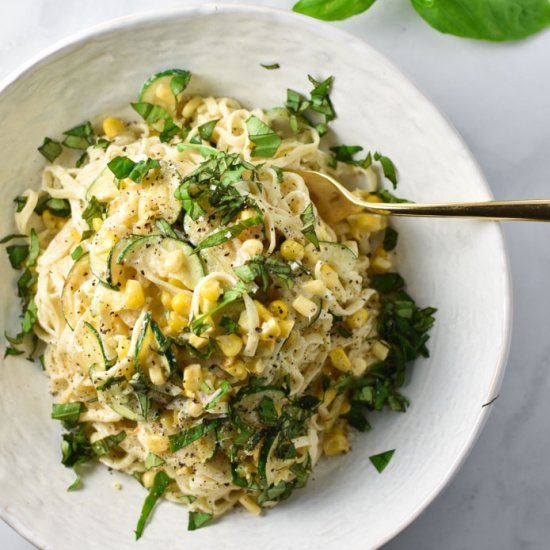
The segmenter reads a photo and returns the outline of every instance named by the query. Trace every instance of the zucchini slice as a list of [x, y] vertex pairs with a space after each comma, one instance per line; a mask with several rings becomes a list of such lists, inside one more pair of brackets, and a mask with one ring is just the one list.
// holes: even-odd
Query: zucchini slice
[[75, 333], [75, 337], [77, 344], [77, 350], [75, 353], [75, 358], [76, 362], [83, 370], [88, 371], [92, 368], [104, 371], [115, 364], [116, 359], [111, 359], [107, 356], [101, 336], [91, 323], [86, 321], [80, 325], [77, 333]]
[[133, 268], [142, 273], [146, 277], [150, 276], [152, 280], [161, 278], [178, 280], [187, 288], [194, 290], [200, 279], [205, 276], [204, 266], [200, 257], [189, 244], [179, 240], [158, 235], [149, 235], [138, 237], [128, 243], [116, 258], [116, 262]]
[[148, 78], [141, 88], [139, 96], [139, 102], [157, 105], [166, 110], [172, 117], [176, 116], [178, 104], [181, 98], [181, 94], [186, 87], [190, 79], [191, 75], [188, 71], [179, 69], [170, 69], [157, 73]]
[[281, 388], [273, 386], [254, 386], [241, 390], [237, 396], [237, 399], [233, 406], [234, 411], [246, 425], [258, 429], [265, 428], [270, 425], [265, 423], [265, 418], [262, 419], [262, 410], [263, 404], [267, 401], [272, 403], [274, 407], [280, 411], [289, 401], [286, 392]]
[[76, 260], [68, 274], [67, 278], [63, 287], [61, 300], [63, 314], [68, 325], [73, 331], [79, 317], [90, 307], [90, 298], [82, 288], [82, 284], [91, 272], [89, 260], [89, 254], [85, 253]]

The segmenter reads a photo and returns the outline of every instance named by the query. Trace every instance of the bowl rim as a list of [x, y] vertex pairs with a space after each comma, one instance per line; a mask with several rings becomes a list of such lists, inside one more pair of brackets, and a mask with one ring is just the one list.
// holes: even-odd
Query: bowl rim
[[[270, 14], [296, 21], [311, 28], [333, 35], [335, 39], [345, 40], [367, 50], [391, 71], [398, 74], [423, 97], [443, 120], [454, 134], [475, 171], [488, 200], [493, 200], [494, 196], [479, 163], [454, 124], [431, 97], [410, 78], [408, 74], [365, 40], [326, 22], [287, 9], [239, 3], [231, 4], [218, 4], [213, 2], [144, 10], [127, 15], [118, 16], [84, 28], [54, 42], [13, 70], [0, 81], [0, 96], [18, 80], [45, 63], [82, 43], [105, 34], [139, 25], [163, 20], [169, 17], [182, 17], [198, 15], [213, 15], [217, 13], [241, 13], [246, 12], [265, 16]], [[389, 542], [409, 526], [441, 495], [458, 473], [478, 440], [491, 412], [492, 406], [482, 406], [466, 440], [447, 472], [430, 494], [416, 505], [414, 512], [397, 524], [376, 542], [378, 548]], [[510, 348], [513, 319], [513, 309], [512, 278], [508, 248], [501, 222], [484, 222], [497, 224], [499, 245], [504, 257], [504, 272], [506, 291], [503, 301], [503, 338], [487, 401], [497, 399], [505, 372]], [[0, 519], [31, 544], [43, 550], [51, 548], [48, 543], [40, 540], [31, 530], [5, 508], [0, 505]]]

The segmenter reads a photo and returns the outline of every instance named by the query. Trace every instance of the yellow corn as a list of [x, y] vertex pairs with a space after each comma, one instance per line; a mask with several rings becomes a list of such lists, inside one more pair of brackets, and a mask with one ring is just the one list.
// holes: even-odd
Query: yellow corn
[[321, 255], [320, 251], [318, 251], [312, 243], [308, 243], [305, 248], [305, 251], [304, 260], [308, 263], [313, 265], [314, 264], [319, 260]]
[[280, 253], [283, 258], [288, 261], [292, 261], [301, 260], [304, 258], [305, 250], [303, 245], [292, 239], [286, 239], [282, 244], [280, 248]]
[[350, 222], [352, 227], [355, 231], [364, 232], [376, 232], [381, 230], [385, 228], [385, 221], [382, 216], [377, 215], [373, 214], [362, 213], [357, 215], [350, 218]]
[[119, 361], [123, 360], [128, 354], [130, 347], [130, 341], [127, 339], [122, 339], [117, 342], [117, 347], [116, 349], [117, 353], [117, 357]]
[[329, 352], [329, 356], [334, 367], [339, 370], [343, 372], [349, 372], [352, 367], [351, 363], [345, 351], [341, 348], [335, 348]]
[[324, 296], [327, 290], [326, 286], [324, 282], [320, 280], [312, 280], [305, 282], [302, 286], [302, 291], [307, 294], [314, 296]]
[[331, 387], [326, 390], [323, 396], [323, 404], [326, 408], [327, 407], [332, 403], [337, 395], [337, 390]]
[[327, 264], [323, 264], [320, 269], [321, 278], [325, 284], [329, 288], [333, 288], [339, 285], [339, 278], [337, 273], [331, 266]]
[[178, 280], [180, 279], [173, 278], [169, 278], [168, 281], [169, 284], [178, 288], [182, 288], [182, 289], [186, 288], [182, 281]]
[[372, 346], [371, 350], [375, 357], [381, 361], [383, 361], [386, 359], [389, 352], [389, 348], [386, 345], [379, 341], [376, 341]]
[[199, 291], [200, 296], [205, 299], [214, 302], [218, 299], [222, 291], [220, 284], [216, 279], [210, 279], [203, 283]]
[[191, 346], [192, 346], [196, 349], [200, 349], [208, 344], [208, 338], [206, 337], [201, 337], [194, 334], [191, 334], [189, 338], [189, 342]]
[[284, 301], [280, 300], [275, 300], [270, 303], [268, 307], [269, 312], [273, 315], [277, 317], [282, 320], [286, 319], [289, 310], [287, 305]]
[[188, 404], [187, 411], [190, 416], [196, 418], [200, 416], [203, 412], [203, 405], [197, 402], [193, 401]]
[[260, 339], [265, 340], [273, 340], [279, 337], [281, 332], [278, 321], [272, 317], [271, 319], [263, 323], [261, 328]]
[[179, 333], [187, 326], [188, 322], [186, 318], [180, 315], [176, 311], [171, 311], [168, 318], [168, 327], [170, 332], [174, 335]]
[[355, 376], [359, 376], [363, 375], [366, 370], [367, 370], [368, 364], [366, 360], [362, 358], [356, 358], [352, 360], [353, 369], [353, 373]]
[[349, 451], [350, 447], [349, 442], [345, 434], [344, 434], [339, 431], [335, 431], [335, 433], [332, 433], [326, 437], [323, 443], [323, 449], [324, 453], [328, 456], [332, 456], [343, 453]]
[[158, 366], [154, 365], [149, 370], [149, 376], [151, 381], [153, 385], [157, 385], [157, 386], [165, 384], [167, 380], [165, 371]]
[[124, 124], [122, 120], [116, 117], [107, 117], [102, 123], [104, 134], [110, 139], [124, 132], [125, 128]]
[[76, 242], [80, 242], [81, 238], [81, 235], [76, 228], [72, 228], [70, 232], [71, 238]]
[[376, 274], [382, 274], [388, 272], [391, 268], [391, 263], [388, 259], [381, 256], [375, 256], [372, 260], [370, 264], [370, 272]]
[[229, 363], [222, 365], [222, 369], [232, 376], [233, 376], [239, 380], [244, 380], [248, 375], [246, 367], [244, 361], [239, 359]]
[[143, 288], [140, 282], [135, 280], [130, 279], [126, 283], [124, 292], [125, 306], [131, 309], [139, 309], [144, 305], [145, 301], [145, 297]]
[[295, 323], [295, 321], [291, 320], [281, 320], [279, 321], [280, 333], [280, 338], [287, 338], [290, 334]]
[[165, 410], [160, 416], [160, 421], [164, 429], [171, 430], [175, 428], [177, 416], [177, 410]]
[[262, 322], [264, 322], [268, 321], [273, 318], [273, 317], [269, 311], [262, 303], [257, 300], [253, 300], [256, 307], [258, 314], [259, 317]]
[[263, 243], [258, 239], [246, 239], [241, 246], [241, 250], [245, 253], [250, 257], [257, 255], [262, 254], [263, 250]]
[[187, 292], [181, 292], [174, 295], [171, 299], [171, 308], [179, 314], [185, 316], [189, 316], [190, 310], [191, 310], [192, 294]]
[[239, 498], [239, 503], [249, 512], [256, 516], [261, 514], [262, 509], [257, 503], [255, 499], [248, 495], [244, 495]]
[[361, 308], [350, 316], [346, 317], [345, 322], [348, 328], [352, 329], [356, 329], [362, 327], [367, 321], [369, 317], [368, 311], [364, 308]]
[[216, 340], [221, 351], [226, 357], [234, 357], [238, 355], [242, 349], [243, 343], [242, 339], [238, 335], [234, 334], [228, 335], [222, 335], [217, 337]]
[[301, 315], [309, 319], [311, 319], [317, 312], [318, 307], [315, 303], [304, 296], [300, 295], [292, 302], [292, 307]]
[[144, 472], [141, 479], [143, 484], [145, 488], [149, 488], [152, 487], [156, 473], [155, 471], [147, 471], [145, 472]]
[[183, 373], [183, 388], [185, 392], [188, 397], [192, 397], [194, 393], [199, 390], [202, 382], [202, 375], [201, 368], [200, 364], [193, 364], [185, 367]]
[[101, 227], [103, 223], [103, 222], [102, 218], [98, 217], [94, 217], [92, 221], [92, 226], [95, 232], [96, 231], [97, 233]]
[[172, 304], [172, 297], [170, 293], [166, 291], [162, 291], [161, 296], [161, 302], [166, 309], [173, 309]]
[[350, 411], [351, 407], [350, 401], [346, 398], [342, 401], [342, 403], [340, 407], [339, 415], [341, 416], [346, 414]]
[[169, 441], [168, 437], [162, 434], [152, 434], [147, 437], [147, 446], [148, 450], [154, 453], [160, 453], [168, 451], [169, 447]]
[[374, 255], [377, 257], [387, 258], [388, 256], [388, 254], [386, 250], [381, 246], [380, 245], [375, 251]]

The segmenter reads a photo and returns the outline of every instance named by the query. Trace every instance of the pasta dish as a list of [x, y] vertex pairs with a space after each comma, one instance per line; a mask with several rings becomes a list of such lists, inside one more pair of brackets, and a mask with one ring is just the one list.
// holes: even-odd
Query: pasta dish
[[11, 339], [7, 354], [18, 355], [29, 347], [41, 358], [55, 401], [51, 417], [63, 421], [62, 463], [78, 472], [79, 464], [97, 459], [108, 467], [134, 475], [149, 491], [135, 532], [139, 538], [155, 501], [162, 496], [189, 505], [189, 529], [196, 529], [239, 504], [256, 515], [304, 486], [318, 459], [350, 450], [350, 427], [363, 432], [370, 429], [364, 411], [405, 410], [409, 402], [400, 392], [408, 363], [420, 355], [427, 356], [426, 342], [435, 310], [419, 308], [405, 291], [403, 279], [391, 269], [397, 234], [382, 216], [360, 212], [330, 227], [319, 217], [302, 177], [293, 169], [308, 168], [363, 181], [361, 195], [375, 201], [400, 200], [379, 185], [383, 177], [394, 183], [395, 169], [389, 158], [375, 152], [358, 161], [358, 146], [320, 147], [334, 112], [329, 95], [332, 78], [314, 84], [310, 98], [289, 89], [285, 108], [246, 110], [234, 99], [186, 95], [190, 73], [175, 69], [156, 74], [145, 83], [134, 107], [141, 121], [109, 117], [92, 126], [89, 122], [65, 132], [63, 143], [47, 137], [39, 151], [50, 161], [43, 170], [41, 187], [17, 197], [16, 223], [19, 243], [7, 247], [12, 266], [24, 271], [17, 285], [24, 310], [22, 331]]

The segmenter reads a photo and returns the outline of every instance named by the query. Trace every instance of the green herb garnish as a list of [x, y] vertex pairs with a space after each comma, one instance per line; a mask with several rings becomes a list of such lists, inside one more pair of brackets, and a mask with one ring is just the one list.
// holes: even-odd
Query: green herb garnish
[[234, 238], [248, 228], [258, 225], [263, 224], [263, 217], [259, 214], [255, 216], [241, 221], [231, 226], [226, 227], [213, 233], [200, 242], [195, 249], [195, 253], [206, 248], [218, 246]]
[[48, 137], [45, 137], [42, 146], [38, 147], [38, 150], [48, 161], [53, 162], [57, 157], [61, 155], [62, 151], [62, 145], [57, 141], [53, 140]]
[[395, 449], [378, 454], [370, 456], [369, 459], [379, 473], [382, 473], [389, 463], [395, 452]]
[[60, 404], [53, 404], [52, 409], [51, 418], [62, 421], [63, 425], [68, 429], [75, 427], [79, 421], [80, 413], [87, 411], [83, 402], [73, 402], [72, 403]]
[[263, 291], [267, 290], [268, 284], [270, 279], [276, 282], [281, 281], [285, 283], [288, 288], [292, 288], [294, 284], [294, 280], [292, 270], [288, 263], [274, 258], [267, 258], [262, 255], [255, 255], [252, 259], [240, 266], [234, 267], [233, 270], [242, 281], [246, 283], [257, 281]]
[[251, 115], [246, 122], [248, 134], [251, 141], [253, 142], [252, 157], [264, 157], [269, 158], [275, 155], [282, 141], [280, 137], [267, 125], [254, 115]]
[[320, 250], [320, 245], [319, 240], [315, 231], [315, 227], [317, 220], [314, 213], [313, 206], [311, 202], [300, 216], [303, 225], [302, 232], [306, 239], [310, 241], [314, 245], [317, 250]]
[[164, 459], [153, 453], [149, 453], [146, 457], [144, 463], [146, 470], [149, 470], [165, 464], [165, 463]]
[[276, 63], [272, 64], [260, 64], [260, 66], [267, 70], [275, 70], [280, 68], [280, 67], [279, 63]]
[[159, 168], [160, 164], [158, 160], [149, 158], [136, 162], [124, 156], [123, 156], [113, 158], [107, 165], [110, 170], [111, 170], [118, 180], [128, 178], [139, 184], [150, 170]]
[[206, 141], [210, 141], [213, 131], [216, 125], [220, 119], [215, 119], [203, 124], [197, 128], [198, 133], [201, 138]]
[[66, 137], [63, 142], [63, 145], [69, 148], [78, 149], [82, 150], [87, 149], [90, 145], [94, 145], [96, 141], [96, 136], [90, 122], [88, 121], [85, 123], [75, 127], [63, 133]]
[[213, 514], [208, 513], [200, 511], [190, 511], [188, 515], [188, 530], [191, 531], [198, 529], [204, 526], [208, 523], [213, 519]]
[[203, 423], [183, 431], [178, 434], [172, 435], [169, 436], [170, 448], [170, 452], [175, 452], [199, 439], [218, 426], [220, 422], [217, 420], [209, 421], [205, 420]]
[[171, 481], [171, 478], [162, 470], [156, 473], [153, 483], [145, 500], [142, 509], [135, 531], [136, 539], [137, 540], [141, 537], [147, 521], [156, 503], [162, 496], [165, 492]]

